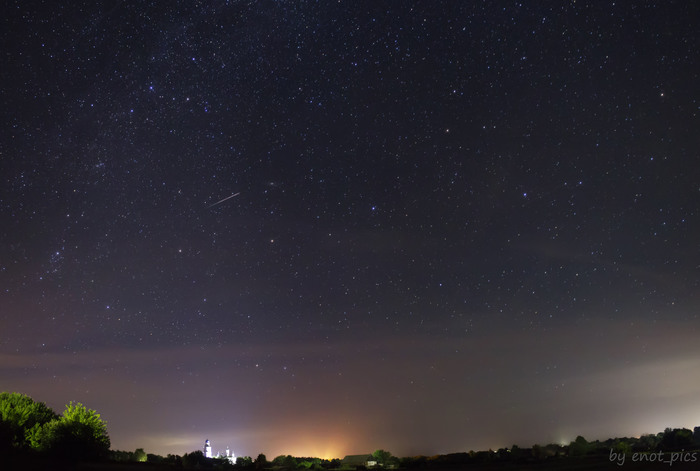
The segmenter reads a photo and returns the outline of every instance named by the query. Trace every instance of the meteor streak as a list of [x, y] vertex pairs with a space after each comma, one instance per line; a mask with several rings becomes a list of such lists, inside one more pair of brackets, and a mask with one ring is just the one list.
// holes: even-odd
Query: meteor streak
[[217, 205], [240, 194], [240, 192], [236, 192], [238, 193], [232, 194], [232, 195], [222, 199], [208, 206], [207, 209]]

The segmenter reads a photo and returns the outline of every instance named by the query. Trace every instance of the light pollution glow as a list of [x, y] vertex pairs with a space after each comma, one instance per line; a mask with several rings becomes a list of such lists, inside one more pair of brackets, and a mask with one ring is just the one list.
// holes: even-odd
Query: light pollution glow
[[[150, 352], [116, 349], [89, 352], [22, 355], [4, 354], [0, 357], [18, 390], [40, 400], [45, 399], [44, 377], [53, 377], [49, 405], [58, 411], [70, 400], [78, 400], [101, 413], [107, 421], [114, 449], [144, 448], [156, 454], [180, 454], [201, 448], [206, 437], [223, 450], [228, 446], [238, 456], [264, 453], [270, 459], [282, 454], [333, 458], [384, 448], [399, 456], [441, 453], [570, 441], [579, 434], [591, 439], [657, 433], [667, 427], [690, 427], [700, 424], [700, 378], [700, 349], [693, 331], [673, 322], [647, 327], [618, 323], [614, 326], [594, 322], [578, 327], [580, 335], [575, 341], [553, 332], [544, 340], [526, 333], [505, 331], [467, 343], [460, 341], [434, 343], [430, 336], [416, 336], [410, 340], [387, 337], [333, 346], [335, 374], [313, 360], [317, 346], [310, 343], [212, 348], [154, 349]], [[176, 381], [163, 371], [165, 359], [179, 368], [192, 371], [192, 384]], [[444, 359], [444, 350], [462, 350], [451, 363]], [[255, 367], [223, 367], [243, 358]], [[162, 376], [151, 381], [158, 369]]]

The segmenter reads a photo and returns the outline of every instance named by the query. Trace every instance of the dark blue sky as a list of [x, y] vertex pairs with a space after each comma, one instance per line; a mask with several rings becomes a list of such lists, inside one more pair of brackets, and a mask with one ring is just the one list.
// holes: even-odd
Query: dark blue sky
[[279, 1], [249, 2], [74, 2], [70, 5], [13, 1], [2, 7], [0, 174], [0, 390], [20, 391], [59, 409], [71, 399], [103, 412], [115, 448], [181, 454], [200, 447], [206, 438], [239, 454], [339, 456], [385, 448], [398, 455], [427, 454], [556, 441], [658, 432], [666, 427], [700, 425], [697, 382], [700, 203], [697, 6], [687, 2], [376, 2]]

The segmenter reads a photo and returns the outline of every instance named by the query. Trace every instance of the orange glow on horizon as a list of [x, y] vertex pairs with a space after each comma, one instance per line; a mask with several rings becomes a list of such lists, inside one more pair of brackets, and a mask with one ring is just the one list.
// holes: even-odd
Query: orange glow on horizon
[[341, 459], [346, 455], [351, 453], [346, 451], [351, 447], [351, 441], [344, 436], [303, 433], [299, 433], [295, 436], [291, 435], [292, 438], [287, 438], [284, 443], [280, 443], [276, 448], [284, 451], [268, 459], [272, 459], [276, 456], [283, 455], [290, 455], [296, 457], [310, 457], [331, 460], [336, 458]]

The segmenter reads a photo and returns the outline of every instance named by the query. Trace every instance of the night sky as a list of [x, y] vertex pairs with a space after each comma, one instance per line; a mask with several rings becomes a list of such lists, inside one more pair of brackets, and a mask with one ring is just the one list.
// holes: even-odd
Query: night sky
[[691, 1], [301, 1], [9, 1], [3, 3], [0, 19], [0, 390], [25, 393], [60, 412], [71, 399], [98, 411], [107, 422], [113, 449], [182, 454], [198, 449], [210, 438], [215, 453], [229, 447], [237, 455], [340, 457], [384, 448], [399, 457], [571, 441], [579, 434], [591, 440], [700, 425], [700, 121], [699, 4]]

